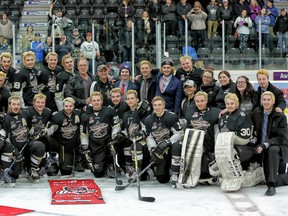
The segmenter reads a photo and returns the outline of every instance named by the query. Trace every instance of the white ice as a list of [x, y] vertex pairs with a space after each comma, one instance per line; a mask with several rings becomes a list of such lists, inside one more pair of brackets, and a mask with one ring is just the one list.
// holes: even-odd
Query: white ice
[[[207, 186], [209, 185], [198, 185], [192, 189], [172, 189], [170, 184], [160, 184], [154, 179], [145, 182], [141, 182], [141, 188], [142, 196], [152, 196], [156, 198], [155, 203], [148, 203], [138, 200], [137, 189], [135, 184], [123, 191], [115, 191], [115, 179], [101, 178], [94, 178], [90, 171], [83, 173], [76, 173], [75, 178], [88, 179], [94, 179], [96, 184], [100, 187], [106, 204], [67, 205], [51, 205], [51, 191], [47, 179], [59, 179], [60, 176], [53, 177], [46, 179], [41, 178], [39, 183], [30, 183], [27, 178], [22, 176], [17, 180], [15, 189], [3, 185], [0, 189], [0, 205], [31, 209], [36, 211], [25, 215], [70, 215], [78, 216], [82, 215], [109, 216], [143, 216], [163, 216], [217, 216], [221, 215], [234, 216], [288, 216], [288, 186], [276, 188], [277, 192], [275, 196], [271, 197], [263, 196], [266, 189], [266, 185], [261, 185], [251, 188], [241, 189], [239, 192], [227, 193], [222, 192], [219, 185]], [[127, 177], [122, 177], [125, 185], [127, 181]]]

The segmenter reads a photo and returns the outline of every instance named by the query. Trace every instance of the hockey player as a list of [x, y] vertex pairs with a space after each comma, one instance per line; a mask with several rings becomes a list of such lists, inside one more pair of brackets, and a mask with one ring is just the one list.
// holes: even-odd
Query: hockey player
[[[138, 94], [135, 90], [128, 90], [126, 94], [126, 102], [129, 106], [130, 110], [124, 113], [123, 118], [123, 132], [128, 139], [124, 145], [124, 152], [126, 167], [126, 172], [130, 177], [135, 171], [133, 164], [132, 166], [134, 160], [134, 156], [132, 156], [132, 151], [134, 155], [134, 147], [133, 142], [136, 142], [137, 158], [138, 166], [139, 170], [146, 167], [149, 163], [150, 155], [146, 143], [146, 131], [145, 127], [143, 123], [144, 120], [147, 115], [141, 113], [141, 104], [139, 103]], [[146, 173], [150, 176], [142, 175], [141, 180], [145, 180], [152, 177], [153, 172], [151, 170], [150, 174]]]
[[110, 92], [113, 87], [111, 82], [110, 82], [108, 77], [109, 73], [108, 68], [105, 64], [102, 64], [98, 66], [97, 71], [98, 71], [94, 82], [91, 84], [90, 91], [90, 95], [95, 91], [99, 91], [103, 96], [103, 105], [106, 106], [112, 105], [111, 102], [111, 97]]
[[57, 75], [56, 80], [56, 85], [55, 100], [57, 107], [59, 111], [63, 109], [64, 90], [69, 80], [74, 76], [75, 76], [74, 69], [74, 59], [69, 55], [64, 55], [62, 59], [62, 65], [64, 69], [62, 72]]
[[215, 134], [214, 126], [218, 123], [218, 118], [220, 111], [217, 107], [207, 107], [208, 101], [208, 93], [200, 91], [196, 93], [194, 98], [196, 106], [193, 106], [188, 109], [185, 115], [185, 119], [187, 120], [187, 128], [192, 128], [201, 130], [205, 131], [203, 146], [203, 151], [201, 167], [201, 174], [200, 178], [206, 178], [210, 177], [208, 168], [208, 164], [214, 160], [215, 142], [214, 140]]
[[197, 87], [194, 81], [192, 80], [186, 80], [183, 84], [184, 94], [185, 92], [185, 99], [184, 97], [181, 103], [181, 112], [180, 116], [185, 116], [185, 113], [189, 110], [191, 106], [195, 105], [194, 96], [196, 92], [197, 88]]
[[[33, 106], [25, 107], [24, 109], [28, 114], [28, 124], [30, 128], [29, 134], [33, 137], [37, 137], [38, 139], [37, 140], [43, 142], [41, 143], [45, 144], [45, 148], [46, 152], [49, 152], [49, 143], [46, 137], [50, 135], [47, 129], [48, 124], [52, 113], [50, 109], [46, 107], [45, 108], [46, 102], [46, 97], [43, 93], [39, 93], [34, 96], [33, 101]], [[41, 175], [45, 174], [45, 170], [46, 156], [42, 159], [40, 167], [42, 170], [38, 172]]]
[[21, 104], [19, 96], [10, 96], [8, 103], [8, 112], [4, 119], [3, 125], [3, 129], [1, 129], [1, 142], [4, 143], [4, 147], [2, 148], [1, 163], [2, 169], [7, 169], [14, 159], [16, 162], [12, 168], [13, 171], [11, 175], [13, 178], [17, 179], [22, 170], [21, 162], [25, 157], [27, 169], [31, 180], [35, 180], [39, 179], [39, 165], [45, 153], [45, 145], [41, 142], [33, 139], [36, 137], [29, 137], [29, 122], [28, 113], [24, 111], [21, 111]]
[[31, 51], [27, 51], [22, 54], [22, 61], [23, 65], [20, 69], [15, 72], [14, 77], [12, 91], [13, 93], [17, 93], [20, 97], [23, 96], [24, 102], [26, 106], [32, 106], [33, 104], [33, 100], [34, 96], [38, 93], [38, 82], [37, 78], [38, 74], [38, 70], [34, 67], [35, 65], [36, 57], [35, 59], [35, 54]]
[[58, 54], [54, 52], [49, 52], [45, 58], [46, 61], [48, 65], [42, 68], [38, 78], [39, 85], [41, 86], [40, 89], [43, 94], [46, 95], [46, 106], [52, 110], [52, 111], [56, 111], [58, 110], [54, 99], [55, 99], [56, 85], [56, 76], [62, 72], [62, 68], [56, 64], [58, 64]]
[[6, 80], [4, 86], [10, 91], [12, 87], [13, 79], [13, 75], [15, 74], [16, 70], [16, 69], [11, 66], [12, 64], [12, 56], [11, 54], [7, 52], [3, 52], [0, 56], [0, 70], [6, 74]]
[[1, 97], [0, 104], [0, 124], [4, 123], [3, 122], [4, 114], [7, 112], [8, 108], [8, 99], [10, 96], [11, 95], [8, 89], [4, 86], [6, 77], [6, 74], [4, 72], [0, 71], [0, 99]]
[[92, 164], [91, 170], [96, 178], [102, 177], [105, 173], [110, 158], [110, 150], [108, 145], [108, 141], [116, 135], [121, 129], [119, 122], [119, 118], [116, 112], [113, 108], [109, 107], [103, 106], [103, 95], [99, 92], [93, 92], [90, 97], [93, 111], [84, 113], [81, 117], [81, 129], [80, 127], [81, 135], [81, 148], [83, 154], [87, 154], [91, 153], [92, 159]]
[[[80, 143], [80, 120], [82, 112], [79, 110], [75, 109], [75, 102], [73, 98], [65, 98], [63, 101], [63, 110], [53, 113], [49, 126], [48, 130], [53, 134], [49, 139], [50, 147], [50, 151], [59, 153], [59, 164], [61, 175], [71, 175], [74, 168], [73, 167], [77, 168], [77, 163], [75, 160], [75, 152], [79, 151]], [[79, 169], [75, 169], [75, 171], [79, 171]], [[84, 171], [82, 168], [80, 171]]]
[[[239, 190], [242, 184], [243, 186], [244, 176], [243, 169], [248, 170], [250, 163], [256, 161], [255, 146], [251, 143], [249, 143], [251, 137], [252, 123], [250, 116], [243, 111], [239, 107], [239, 100], [236, 94], [232, 93], [228, 93], [225, 97], [225, 101], [226, 107], [227, 112], [220, 117], [218, 127], [219, 125], [219, 131], [220, 133], [217, 138], [215, 152], [216, 161], [223, 179], [221, 186], [221, 190], [227, 191]], [[226, 137], [220, 134], [225, 132], [233, 132], [232, 137]], [[225, 139], [225, 143], [223, 140], [220, 139]], [[235, 133], [235, 137], [233, 141], [233, 139]], [[258, 183], [257, 181], [254, 185]], [[231, 163], [230, 158], [232, 161]]]
[[264, 195], [268, 196], [272, 196], [276, 194], [276, 190], [275, 187], [283, 186], [284, 185], [288, 185], [288, 173], [280, 174], [278, 172], [279, 163], [281, 162], [288, 163], [288, 149], [287, 142], [288, 144], [287, 133], [287, 120], [285, 115], [281, 112], [276, 111], [275, 102], [275, 97], [273, 93], [269, 91], [265, 91], [261, 96], [261, 100], [262, 106], [257, 108], [253, 111], [252, 118], [253, 123], [255, 128], [255, 135], [257, 139], [256, 146], [256, 150], [258, 154], [263, 154], [263, 164], [265, 177], [268, 188]]
[[[180, 164], [181, 149], [182, 147], [180, 143], [183, 137], [183, 132], [178, 118], [176, 114], [165, 110], [165, 101], [161, 96], [157, 96], [152, 99], [152, 104], [154, 112], [146, 118], [145, 123], [146, 130], [147, 134], [147, 145], [151, 153], [151, 159], [156, 161], [156, 170], [155, 175], [157, 180], [161, 183], [165, 183], [169, 181], [170, 177], [170, 167], [172, 172], [171, 181], [172, 186], [174, 187], [178, 179]], [[172, 154], [172, 160], [170, 159]]]

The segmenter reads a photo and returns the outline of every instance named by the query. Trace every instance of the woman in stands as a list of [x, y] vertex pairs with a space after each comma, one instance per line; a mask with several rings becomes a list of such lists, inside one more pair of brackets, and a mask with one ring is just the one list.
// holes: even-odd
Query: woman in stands
[[26, 32], [23, 36], [22, 41], [22, 49], [23, 53], [25, 51], [29, 51], [31, 46], [31, 43], [34, 39], [34, 32], [33, 32], [34, 30], [32, 25], [29, 25], [27, 28]]
[[225, 104], [224, 99], [225, 97], [235, 85], [231, 78], [231, 74], [227, 71], [226, 70], [222, 70], [218, 75], [218, 79], [221, 86], [219, 91], [215, 99], [216, 104], [218, 108], [222, 110], [225, 109]]
[[216, 84], [214, 80], [214, 74], [213, 70], [209, 69], [205, 69], [202, 74], [202, 83], [200, 87], [199, 86], [199, 91], [206, 92], [208, 95], [208, 101], [207, 105], [210, 107], [216, 107], [216, 101], [215, 99], [219, 91], [219, 87]]

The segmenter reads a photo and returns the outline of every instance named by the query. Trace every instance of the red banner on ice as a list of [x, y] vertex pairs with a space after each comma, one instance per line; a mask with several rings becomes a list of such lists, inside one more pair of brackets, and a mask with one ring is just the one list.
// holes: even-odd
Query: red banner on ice
[[102, 196], [100, 188], [96, 185], [93, 179], [73, 179], [69, 180], [48, 180], [52, 191], [52, 199], [51, 204], [58, 204], [62, 205], [69, 204], [101, 204], [105, 203]]

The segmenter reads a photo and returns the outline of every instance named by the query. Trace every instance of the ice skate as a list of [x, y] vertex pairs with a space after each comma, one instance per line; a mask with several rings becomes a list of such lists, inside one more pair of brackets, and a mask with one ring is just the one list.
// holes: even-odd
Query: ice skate
[[5, 175], [5, 171], [1, 170], [0, 171], [0, 180], [1, 178], [0, 185], [2, 186], [6, 184], [10, 186], [11, 187], [15, 187], [16, 180], [7, 173]]
[[38, 168], [31, 168], [30, 172], [29, 179], [31, 182], [39, 182], [39, 177], [40, 179], [39, 173], [38, 173], [40, 169]]
[[172, 174], [171, 178], [170, 179], [171, 184], [172, 188], [176, 188], [178, 186], [176, 185], [178, 181], [178, 174]]

